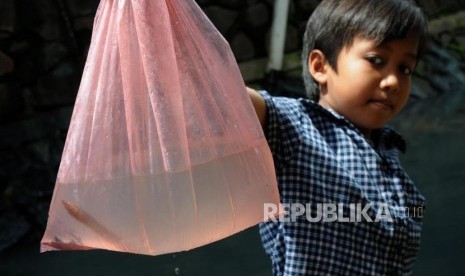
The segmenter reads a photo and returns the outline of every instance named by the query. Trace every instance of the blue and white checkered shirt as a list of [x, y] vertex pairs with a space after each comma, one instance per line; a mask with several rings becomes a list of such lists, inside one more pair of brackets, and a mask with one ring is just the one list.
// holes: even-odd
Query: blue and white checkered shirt
[[[419, 246], [424, 199], [400, 165], [398, 153], [405, 150], [405, 142], [398, 134], [389, 128], [374, 131], [372, 142], [366, 140], [360, 132], [347, 120], [332, 110], [328, 110], [309, 100], [272, 97], [265, 91], [261, 91], [267, 106], [266, 136], [274, 158], [282, 205], [288, 218], [260, 224], [260, 232], [265, 250], [272, 260], [273, 275], [410, 275]], [[292, 206], [305, 206], [305, 213], [291, 219]]]

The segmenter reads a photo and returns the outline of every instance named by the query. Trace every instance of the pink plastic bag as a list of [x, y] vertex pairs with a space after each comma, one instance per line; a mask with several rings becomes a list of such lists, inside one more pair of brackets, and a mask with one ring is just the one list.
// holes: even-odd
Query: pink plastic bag
[[57, 250], [102, 249], [153, 255], [186, 250], [221, 239], [263, 221], [264, 203], [278, 204], [279, 198], [271, 154], [255, 114], [233, 55], [227, 43], [192, 0], [102, 0], [95, 18], [93, 36], [71, 122], [52, 200], [47, 228], [41, 243], [41, 251]]

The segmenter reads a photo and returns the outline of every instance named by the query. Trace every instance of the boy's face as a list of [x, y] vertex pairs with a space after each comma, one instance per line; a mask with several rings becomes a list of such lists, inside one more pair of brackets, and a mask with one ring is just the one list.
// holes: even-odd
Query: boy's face
[[418, 39], [413, 37], [391, 41], [378, 45], [371, 39], [356, 38], [352, 44], [343, 48], [339, 54], [337, 62], [337, 73], [327, 64], [326, 79], [322, 86], [319, 104], [333, 109], [346, 118], [359, 128], [365, 136], [369, 137], [373, 129], [381, 128], [403, 108], [407, 101], [410, 91], [412, 73], [416, 65], [416, 58], [418, 46]]

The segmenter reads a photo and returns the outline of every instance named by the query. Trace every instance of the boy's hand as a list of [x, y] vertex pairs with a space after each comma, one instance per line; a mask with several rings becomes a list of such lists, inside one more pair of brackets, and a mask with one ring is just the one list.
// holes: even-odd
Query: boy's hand
[[261, 95], [255, 90], [251, 88], [247, 87], [246, 88], [248, 93], [250, 97], [256, 113], [260, 123], [262, 127], [262, 129], [264, 129], [266, 118], [266, 105], [265, 101]]

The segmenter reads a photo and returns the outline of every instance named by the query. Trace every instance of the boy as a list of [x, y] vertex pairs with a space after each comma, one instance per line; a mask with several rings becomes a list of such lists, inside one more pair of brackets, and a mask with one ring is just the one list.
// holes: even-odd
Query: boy
[[265, 131], [274, 159], [282, 204], [288, 206], [292, 219], [281, 219], [259, 225], [265, 250], [271, 259], [274, 275], [409, 275], [418, 250], [422, 221], [419, 212], [424, 207], [424, 199], [399, 164], [398, 153], [406, 149], [402, 137], [384, 125], [401, 110], [408, 99], [412, 74], [423, 48], [427, 31], [425, 16], [413, 0], [323, 0], [309, 19], [304, 38], [303, 61], [305, 86], [310, 100], [272, 97], [265, 91], [248, 90], [258, 117]]

